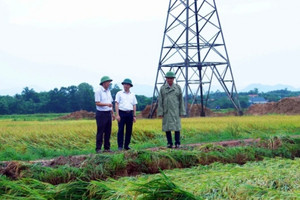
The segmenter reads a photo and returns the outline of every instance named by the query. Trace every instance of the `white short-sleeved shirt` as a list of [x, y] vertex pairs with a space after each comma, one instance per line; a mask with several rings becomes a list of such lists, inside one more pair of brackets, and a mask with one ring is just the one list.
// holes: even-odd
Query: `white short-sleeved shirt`
[[116, 94], [115, 101], [118, 102], [119, 106], [119, 110], [126, 111], [131, 111], [133, 110], [133, 106], [137, 104], [137, 100], [134, 93], [131, 92], [127, 93], [123, 90], [124, 91], [120, 91]]
[[[113, 101], [110, 90], [108, 88], [106, 91], [104, 87], [100, 85], [100, 87], [95, 93], [95, 102], [108, 103], [112, 103]], [[104, 106], [97, 106], [96, 104], [96, 109], [99, 111], [111, 111], [112, 109], [112, 107]]]

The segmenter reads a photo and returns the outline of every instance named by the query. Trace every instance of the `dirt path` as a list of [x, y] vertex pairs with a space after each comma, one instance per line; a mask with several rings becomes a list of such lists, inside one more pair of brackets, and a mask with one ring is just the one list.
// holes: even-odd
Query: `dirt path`
[[[39, 163], [43, 166], [50, 166], [63, 165], [68, 163], [72, 163], [73, 166], [77, 166], [80, 167], [84, 161], [88, 158], [92, 157], [96, 154], [87, 154], [85, 155], [66, 156], [62, 156], [51, 159], [43, 159], [31, 161], [0, 161], [0, 164], [8, 164], [14, 162], [19, 162], [33, 164]], [[200, 143], [181, 145], [183, 146], [179, 149], [187, 149], [190, 147], [198, 147], [207, 144], [219, 145], [221, 146], [228, 147], [239, 146], [252, 145], [259, 142], [261, 140], [259, 139], [244, 139], [242, 140], [235, 140], [216, 142]], [[165, 150], [168, 148], [164, 147], [156, 147], [152, 148], [148, 148], [144, 150], [154, 151]], [[119, 151], [114, 151], [116, 152], [112, 152], [110, 153], [115, 153]]]
[[[227, 141], [215, 142], [199, 143], [191, 144], [187, 144], [182, 146], [183, 149], [190, 147], [197, 147], [202, 146], [206, 144], [220, 145], [221, 146], [227, 147], [240, 146], [251, 145], [259, 142], [261, 140], [259, 139], [244, 139], [242, 140], [233, 140]], [[152, 148], [148, 148], [147, 150], [154, 151], [162, 150], [164, 149], [168, 149], [165, 147], [156, 147]]]

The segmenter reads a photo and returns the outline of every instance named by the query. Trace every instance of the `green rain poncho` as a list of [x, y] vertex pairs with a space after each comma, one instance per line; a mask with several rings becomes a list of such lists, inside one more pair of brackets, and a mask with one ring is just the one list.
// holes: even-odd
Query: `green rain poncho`
[[180, 131], [181, 127], [181, 123], [180, 116], [186, 115], [184, 104], [183, 102], [182, 91], [180, 86], [176, 84], [174, 84], [170, 87], [166, 82], [160, 89], [157, 114], [159, 116], [163, 116], [162, 126], [162, 130], [165, 131]]

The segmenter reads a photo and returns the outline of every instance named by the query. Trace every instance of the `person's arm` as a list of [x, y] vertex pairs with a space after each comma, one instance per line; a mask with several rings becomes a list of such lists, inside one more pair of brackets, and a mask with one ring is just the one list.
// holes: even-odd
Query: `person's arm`
[[113, 104], [109, 103], [95, 102], [97, 106], [105, 106], [112, 107], [112, 105]]
[[158, 100], [157, 117], [158, 116], [159, 117], [163, 117], [163, 99], [162, 90], [162, 86], [160, 89]]
[[133, 122], [136, 122], [136, 105], [133, 105]]
[[185, 106], [184, 103], [182, 91], [180, 86], [178, 85], [180, 93], [179, 96], [179, 110], [180, 116], [185, 116], [186, 114]]
[[113, 109], [113, 107], [111, 111], [112, 120], [115, 120], [116, 117], [115, 117]]
[[120, 122], [119, 109], [119, 104], [116, 100], [115, 104], [116, 118], [117, 121]]
[[118, 91], [115, 97], [115, 105], [116, 119], [119, 123], [120, 122], [120, 118], [121, 120], [119, 113], [119, 106], [120, 98], [120, 94]]

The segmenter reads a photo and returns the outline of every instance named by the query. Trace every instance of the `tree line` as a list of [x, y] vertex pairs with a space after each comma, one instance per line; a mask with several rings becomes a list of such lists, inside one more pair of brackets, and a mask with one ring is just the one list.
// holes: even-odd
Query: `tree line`
[[[0, 96], [0, 115], [9, 114], [22, 114], [45, 113], [68, 113], [80, 110], [95, 111], [94, 90], [92, 86], [87, 83], [82, 83], [77, 86], [61, 87], [60, 89], [56, 88], [47, 92], [37, 92], [32, 89], [25, 87], [21, 93], [13, 96]], [[286, 89], [282, 90], [271, 91], [266, 93], [260, 92], [259, 92], [257, 88], [248, 92], [241, 92], [238, 94], [240, 103], [242, 108], [247, 108], [250, 106], [249, 95], [256, 95], [260, 97], [264, 97], [267, 101], [277, 101], [282, 98], [295, 96], [299, 96], [300, 92], [293, 92]], [[215, 109], [217, 107], [223, 109], [233, 108], [233, 104], [229, 101], [225, 92], [215, 91], [217, 92], [211, 92], [206, 106], [211, 109]], [[147, 97], [143, 95], [139, 95], [135, 94], [138, 102], [137, 109], [139, 112], [152, 103], [152, 97]], [[114, 99], [117, 92], [121, 90], [118, 85], [111, 85], [110, 88], [113, 98]]]
[[[61, 87], [60, 89], [56, 88], [47, 92], [37, 92], [31, 88], [25, 87], [21, 93], [13, 96], [0, 96], [0, 114], [22, 114], [45, 113], [65, 113], [74, 112], [80, 110], [95, 111], [94, 90], [92, 86], [87, 83], [82, 83], [77, 86]], [[136, 95], [138, 101], [137, 110], [143, 110], [147, 104], [151, 104], [151, 98], [148, 98], [142, 95]], [[116, 85], [110, 87], [113, 98], [114, 98], [117, 92], [122, 90]]]

